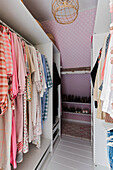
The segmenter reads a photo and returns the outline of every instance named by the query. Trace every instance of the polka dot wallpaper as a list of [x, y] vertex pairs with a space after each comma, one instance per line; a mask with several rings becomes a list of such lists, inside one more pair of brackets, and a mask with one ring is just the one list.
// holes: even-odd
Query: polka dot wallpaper
[[79, 67], [90, 66], [91, 64], [91, 37], [93, 34], [94, 25], [96, 10], [95, 8], [93, 9], [87, 10], [80, 12], [79, 13], [78, 18], [71, 24], [67, 25], [63, 25], [59, 24], [54, 20], [50, 20], [42, 22], [42, 24], [46, 32], [51, 33], [55, 38], [56, 44], [61, 53], [61, 59], [63, 68], [72, 68]]

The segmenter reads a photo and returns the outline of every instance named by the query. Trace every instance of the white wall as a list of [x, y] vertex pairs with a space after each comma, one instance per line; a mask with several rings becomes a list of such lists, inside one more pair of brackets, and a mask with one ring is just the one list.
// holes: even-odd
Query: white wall
[[105, 33], [109, 31], [110, 22], [111, 20], [111, 16], [109, 10], [110, 12], [109, 5], [109, 0], [98, 0], [97, 10], [96, 14], [95, 25], [94, 30], [94, 34]]

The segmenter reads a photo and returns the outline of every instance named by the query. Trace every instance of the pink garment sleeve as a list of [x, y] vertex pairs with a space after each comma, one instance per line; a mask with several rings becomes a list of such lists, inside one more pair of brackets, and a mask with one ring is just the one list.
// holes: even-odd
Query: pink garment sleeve
[[16, 134], [17, 142], [21, 142], [23, 139], [23, 104], [22, 93], [21, 95], [17, 95], [16, 99], [15, 100], [16, 115]]
[[18, 84], [18, 89], [20, 94], [23, 94], [25, 89], [25, 82], [26, 70], [25, 65], [23, 52], [22, 45], [20, 39], [20, 37], [19, 39], [15, 33], [13, 33], [14, 46], [15, 52], [16, 61], [17, 69]]
[[25, 89], [25, 77], [27, 76], [25, 64], [24, 56], [23, 52], [22, 43], [19, 37], [18, 39], [20, 51], [20, 62], [19, 69], [19, 73], [20, 77], [19, 75], [21, 86], [21, 92], [24, 93]]
[[18, 90], [18, 85], [17, 72], [16, 60], [15, 56], [14, 45], [12, 34], [12, 32], [9, 32], [11, 39], [11, 50], [12, 54], [13, 66], [13, 71], [12, 84], [13, 97], [15, 98], [17, 96]]
[[16, 157], [17, 150], [16, 139], [16, 127], [15, 122], [14, 111], [12, 111], [12, 128], [11, 141], [11, 151], [10, 158], [10, 162], [12, 165], [15, 170], [17, 168]]
[[104, 63], [101, 75], [101, 79], [103, 80], [104, 78], [104, 74], [106, 62], [107, 57], [106, 56]]
[[[107, 52], [107, 53], [105, 57], [106, 57], [104, 63], [101, 75], [101, 79], [103, 80], [104, 79], [104, 75], [106, 63], [108, 51]], [[110, 42], [111, 40], [111, 35], [110, 37]], [[109, 46], [108, 47], [109, 49]]]

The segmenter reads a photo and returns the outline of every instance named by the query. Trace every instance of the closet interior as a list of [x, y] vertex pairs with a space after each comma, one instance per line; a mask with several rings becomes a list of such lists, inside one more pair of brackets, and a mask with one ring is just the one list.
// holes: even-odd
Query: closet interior
[[62, 73], [62, 133], [66, 135], [83, 138], [90, 140], [91, 138], [91, 94], [90, 79], [90, 75], [91, 67], [78, 67], [76, 68], [62, 69], [61, 75]]
[[[101, 48], [105, 48], [105, 40], [108, 40], [109, 36], [111, 19], [111, 15], [109, 11], [109, 2], [106, 0], [98, 0], [95, 8], [89, 8], [86, 10], [82, 7], [75, 22], [67, 26], [59, 24], [54, 20], [46, 20], [42, 19], [47, 15], [42, 15], [41, 23], [37, 20], [36, 16], [42, 8], [37, 11], [35, 1], [33, 6], [30, 1], [24, 0], [0, 0], [0, 7], [0, 65], [0, 79], [0, 134], [0, 169], [7, 170], [11, 169], [24, 170], [72, 170], [109, 170], [110, 166], [107, 150], [107, 140], [108, 130], [112, 130], [112, 124], [107, 122], [101, 117], [102, 110], [98, 111], [99, 102], [95, 96], [95, 81], [96, 77], [95, 72], [95, 65], [99, 65], [100, 58], [103, 53]], [[19, 118], [17, 113], [22, 109], [22, 114]], [[100, 90], [101, 87], [97, 88], [98, 84], [96, 87], [100, 97]], [[15, 85], [18, 78], [18, 87]], [[5, 92], [5, 97], [3, 97], [3, 89]], [[80, 5], [85, 3], [80, 0]], [[22, 89], [21, 85], [25, 86]], [[17, 69], [19, 71], [13, 71]], [[14, 86], [16, 90], [14, 92]], [[7, 57], [5, 62], [5, 57]]]

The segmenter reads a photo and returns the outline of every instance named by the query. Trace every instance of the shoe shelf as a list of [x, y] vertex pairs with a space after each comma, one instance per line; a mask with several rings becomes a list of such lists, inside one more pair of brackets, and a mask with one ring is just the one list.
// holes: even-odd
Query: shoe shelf
[[87, 103], [83, 102], [85, 103], [81, 102], [74, 102], [66, 101], [62, 101], [62, 104], [78, 104], [87, 105], [91, 105], [91, 103]]
[[91, 67], [80, 67], [76, 68], [67, 68], [63, 69], [62, 67], [61, 71], [61, 74], [65, 74], [63, 75], [68, 74], [85, 74], [89, 73], [89, 75], [91, 71]]
[[88, 114], [83, 113], [71, 112], [63, 111], [62, 113], [68, 114], [81, 115], [90, 116], [92, 115], [88, 113]]

